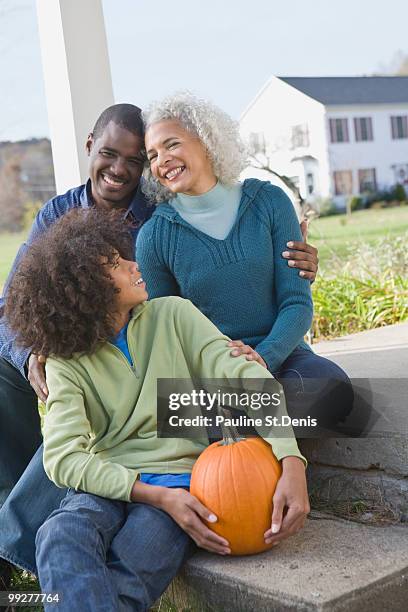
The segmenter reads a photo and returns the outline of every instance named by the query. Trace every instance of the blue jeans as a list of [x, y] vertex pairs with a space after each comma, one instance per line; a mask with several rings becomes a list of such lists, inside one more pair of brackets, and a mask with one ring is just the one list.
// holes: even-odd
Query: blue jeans
[[61, 598], [58, 605], [45, 605], [45, 611], [69, 612], [79, 609], [84, 612], [147, 611], [164, 591], [184, 563], [195, 551], [196, 547], [193, 541], [167, 513], [147, 504], [110, 500], [94, 495], [69, 489], [58, 509], [53, 511], [36, 533], [36, 555], [39, 581], [43, 592], [57, 592]]
[[0, 357], [0, 508], [26, 468], [32, 457], [42, 442], [38, 409], [38, 400], [31, 386], [21, 373], [4, 359]]
[[[67, 491], [57, 487], [49, 480], [44, 471], [42, 461], [42, 447], [40, 447], [0, 511], [0, 556], [33, 573], [37, 573], [35, 557], [35, 538], [37, 531], [54, 509], [58, 508]], [[313, 397], [318, 406], [319, 412], [334, 413], [336, 419], [345, 417], [351, 411], [353, 400], [353, 392], [350, 381], [344, 371], [334, 363], [305, 349], [298, 348], [290, 355], [276, 374], [286, 391], [287, 380], [295, 384], [295, 396], [294, 406], [288, 401], [288, 412], [293, 416], [300, 416], [303, 404], [302, 397]]]

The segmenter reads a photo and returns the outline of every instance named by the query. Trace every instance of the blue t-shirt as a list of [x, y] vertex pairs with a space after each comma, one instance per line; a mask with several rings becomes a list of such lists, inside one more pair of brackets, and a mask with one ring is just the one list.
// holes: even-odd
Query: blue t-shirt
[[119, 349], [123, 353], [130, 364], [133, 368], [133, 362], [131, 357], [127, 340], [127, 332], [129, 321], [110, 342]]

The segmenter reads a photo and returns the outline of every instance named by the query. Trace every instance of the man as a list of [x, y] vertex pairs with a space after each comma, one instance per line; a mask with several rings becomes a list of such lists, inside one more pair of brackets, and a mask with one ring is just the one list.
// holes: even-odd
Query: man
[[[20, 249], [5, 287], [4, 294], [23, 254], [33, 240], [43, 232], [57, 219], [73, 208], [94, 206], [98, 208], [123, 210], [124, 217], [131, 225], [131, 231], [135, 240], [139, 228], [152, 214], [154, 207], [149, 205], [139, 188], [144, 162], [144, 132], [140, 108], [129, 104], [118, 104], [108, 108], [101, 114], [87, 140], [86, 147], [89, 157], [89, 179], [85, 185], [72, 189], [63, 195], [54, 197], [44, 205], [36, 217], [27, 241]], [[44, 370], [44, 364], [42, 358], [17, 347], [3, 317], [0, 323], [0, 504], [4, 502], [42, 442], [37, 396], [45, 403], [48, 393]], [[56, 488], [49, 490], [49, 483], [43, 477], [38, 481], [33, 478], [35, 485], [35, 495], [29, 496], [22, 491], [20, 499], [17, 494], [0, 516], [0, 555], [34, 572], [34, 563], [24, 558], [25, 542], [23, 535], [25, 513], [34, 519], [37, 511], [42, 522], [41, 507], [57, 505], [66, 492]], [[11, 569], [3, 564], [3, 571], [0, 575], [0, 589], [7, 588]], [[17, 516], [15, 509], [17, 505], [20, 509]], [[28, 528], [27, 535], [33, 537]], [[0, 304], [2, 311], [4, 298]], [[13, 546], [18, 541], [19, 547]]]
[[[46, 402], [48, 392], [42, 358], [16, 346], [4, 318], [0, 323], [0, 506], [8, 499], [0, 513], [0, 590], [9, 588], [11, 568], [1, 557], [36, 574], [33, 544], [37, 530], [65, 496], [66, 490], [58, 488], [49, 481], [43, 469], [40, 424], [36, 398]], [[57, 219], [73, 208], [94, 206], [98, 208], [122, 210], [126, 221], [130, 222], [134, 241], [141, 226], [151, 215], [154, 209], [146, 200], [139, 187], [144, 164], [144, 134], [140, 108], [129, 104], [119, 104], [110, 107], [101, 114], [87, 140], [86, 145], [89, 157], [89, 179], [85, 185], [72, 189], [62, 196], [57, 196], [46, 203], [36, 217], [26, 244], [21, 247], [5, 287], [5, 291], [23, 254], [32, 241]], [[296, 267], [305, 271], [305, 279], [313, 280], [317, 270], [316, 250], [307, 244], [294, 242], [293, 250], [284, 257], [293, 261]], [[23, 477], [19, 479], [32, 458], [30, 465]]]

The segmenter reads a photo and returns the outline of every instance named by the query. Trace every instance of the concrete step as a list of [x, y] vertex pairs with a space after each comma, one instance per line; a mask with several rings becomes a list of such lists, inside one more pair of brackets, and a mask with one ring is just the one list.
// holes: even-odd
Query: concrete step
[[314, 512], [303, 530], [298, 534], [265, 553], [248, 557], [223, 557], [201, 551], [191, 558], [183, 570], [170, 586], [166, 594], [180, 611], [188, 612], [406, 612], [408, 608], [408, 527], [399, 525], [385, 526], [369, 526], [330, 517]]
[[[345, 520], [314, 510], [305, 527], [299, 534], [266, 553], [249, 557], [221, 557], [200, 551], [186, 565], [166, 593], [182, 612], [408, 612], [408, 523], [408, 489], [408, 382], [406, 368], [408, 361], [408, 323], [396, 326], [362, 333], [313, 346], [314, 350], [338, 363], [349, 375], [360, 398], [358, 411], [367, 411], [366, 438], [339, 437], [316, 440], [302, 440], [301, 447], [309, 462], [308, 476], [309, 490], [313, 498], [333, 511], [353, 502], [360, 508], [368, 507], [361, 518], [378, 524], [368, 525]], [[391, 520], [401, 524], [384, 524]]]
[[326, 499], [328, 506], [347, 501], [363, 501], [370, 505], [390, 511], [398, 521], [408, 521], [408, 380], [406, 366], [408, 362], [408, 322], [343, 337], [314, 345], [315, 352], [334, 361], [346, 371], [352, 380], [356, 399], [351, 421], [360, 419], [364, 426], [363, 437], [355, 438], [341, 437], [316, 440], [309, 439], [300, 441], [301, 450], [309, 460], [308, 478], [309, 490], [314, 499]]
[[408, 438], [404, 436], [395, 436], [390, 438], [305, 440], [300, 441], [299, 445], [304, 455], [308, 458], [309, 466], [307, 471], [308, 489], [314, 503], [321, 507], [335, 507], [345, 502], [363, 502], [370, 508], [374, 508], [397, 521], [408, 523]]

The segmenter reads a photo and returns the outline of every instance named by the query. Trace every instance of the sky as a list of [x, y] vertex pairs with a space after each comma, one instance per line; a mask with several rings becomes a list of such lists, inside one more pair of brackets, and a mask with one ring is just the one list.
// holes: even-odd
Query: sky
[[[408, 2], [404, 0], [313, 0], [279, 0], [179, 0], [175, 3], [163, 0], [102, 0], [105, 18], [113, 84], [116, 102], [132, 102], [143, 107], [151, 100], [181, 89], [188, 89], [209, 98], [237, 119], [271, 75], [292, 76], [340, 76], [369, 75], [390, 64], [396, 52], [401, 51], [408, 54]], [[36, 15], [35, 0], [0, 0], [0, 141], [49, 136]]]

